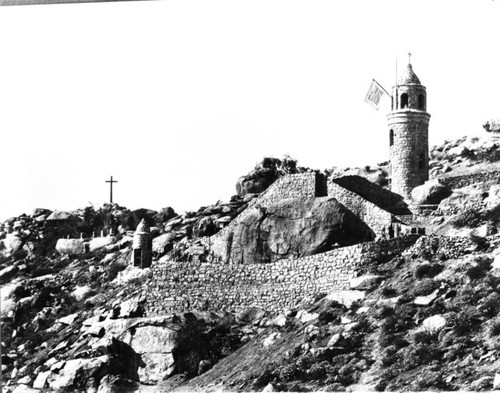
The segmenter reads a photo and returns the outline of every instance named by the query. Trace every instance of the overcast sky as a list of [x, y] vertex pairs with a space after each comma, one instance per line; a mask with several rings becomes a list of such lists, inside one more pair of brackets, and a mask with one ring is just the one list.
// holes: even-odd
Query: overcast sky
[[0, 89], [1, 175], [0, 220], [25, 212], [30, 214], [35, 207], [69, 210], [108, 201], [109, 189], [105, 182], [112, 174], [116, 180], [115, 201], [130, 208], [172, 206], [178, 213], [229, 199], [235, 192], [235, 182], [265, 156], [282, 157], [285, 153], [297, 159], [301, 165], [322, 169], [334, 166], [363, 166], [388, 160], [387, 104], [377, 111], [363, 101], [372, 77], [389, 90], [394, 83], [396, 55], [401, 69], [407, 65], [407, 53], [411, 50], [413, 69], [427, 88], [431, 145], [466, 135], [484, 134], [481, 124], [500, 115], [499, 29], [500, 1], [485, 0], [415, 1], [275, 1], [211, 1], [161, 0], [149, 1], [0, 7]]

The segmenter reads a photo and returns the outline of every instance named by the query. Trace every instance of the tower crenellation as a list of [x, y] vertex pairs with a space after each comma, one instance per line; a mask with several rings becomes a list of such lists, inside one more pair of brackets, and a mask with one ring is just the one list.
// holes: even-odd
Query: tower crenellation
[[424, 183], [429, 177], [429, 155], [428, 128], [430, 116], [427, 112], [427, 95], [426, 90], [413, 70], [412, 65], [409, 63], [406, 69], [398, 80], [392, 91], [392, 100], [391, 111], [388, 115], [391, 175], [391, 190], [409, 200], [412, 189]]

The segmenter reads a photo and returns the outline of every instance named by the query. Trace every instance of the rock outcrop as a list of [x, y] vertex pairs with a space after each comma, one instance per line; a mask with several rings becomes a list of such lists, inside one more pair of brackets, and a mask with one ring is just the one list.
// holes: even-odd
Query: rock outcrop
[[483, 128], [488, 132], [500, 132], [500, 119], [493, 119], [488, 121], [483, 125]]
[[231, 260], [235, 263], [266, 263], [289, 257], [297, 257], [310, 255], [328, 250], [340, 245], [349, 245], [360, 241], [373, 239], [373, 234], [366, 224], [332, 198], [313, 198], [309, 199], [288, 199], [279, 201], [270, 205], [266, 208], [257, 208], [245, 217], [235, 230], [227, 235], [227, 249]]
[[298, 168], [296, 160], [286, 156], [282, 159], [270, 158], [264, 158], [262, 162], [257, 165], [255, 169], [250, 172], [246, 175], [239, 178], [236, 184], [237, 195], [243, 197], [250, 193], [260, 193], [264, 191], [276, 180], [281, 176], [305, 171], [305, 168]]
[[411, 193], [412, 202], [417, 205], [428, 204], [438, 204], [444, 199], [451, 195], [452, 191], [448, 187], [443, 184], [437, 179], [433, 179], [426, 182], [422, 185], [414, 188]]

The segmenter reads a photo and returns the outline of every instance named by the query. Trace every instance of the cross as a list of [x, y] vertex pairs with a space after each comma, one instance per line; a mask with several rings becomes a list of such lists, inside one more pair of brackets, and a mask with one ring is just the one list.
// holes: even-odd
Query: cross
[[105, 182], [110, 183], [110, 203], [113, 203], [113, 183], [117, 183], [117, 181], [113, 180], [113, 176], [111, 176], [110, 180], [105, 181]]
[[409, 51], [408, 56], [408, 63], [411, 64], [411, 57], [412, 55]]

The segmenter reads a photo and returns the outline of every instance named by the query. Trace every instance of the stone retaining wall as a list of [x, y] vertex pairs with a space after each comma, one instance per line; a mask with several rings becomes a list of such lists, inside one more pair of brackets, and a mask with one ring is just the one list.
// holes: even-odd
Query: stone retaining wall
[[324, 253], [293, 260], [282, 260], [274, 263], [241, 265], [212, 263], [187, 263], [154, 261], [152, 267], [152, 275], [142, 291], [141, 295], [146, 301], [146, 311], [148, 315], [160, 315], [188, 310], [223, 310], [238, 311], [251, 306], [257, 306], [273, 312], [277, 312], [294, 307], [305, 301], [309, 301], [318, 293], [349, 289], [349, 280], [357, 276], [360, 269], [377, 260], [387, 259], [414, 244], [418, 237], [410, 236], [391, 240], [365, 243], [337, 249]]
[[493, 170], [473, 173], [454, 176], [441, 176], [437, 177], [443, 184], [451, 188], [460, 188], [474, 184], [481, 183], [490, 182], [492, 181], [496, 183], [500, 182], [500, 169], [498, 170]]
[[392, 224], [392, 214], [380, 208], [373, 203], [368, 201], [357, 194], [333, 182], [328, 182], [328, 195], [333, 197], [367, 224], [374, 233], [376, 239], [388, 235]]

